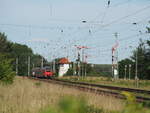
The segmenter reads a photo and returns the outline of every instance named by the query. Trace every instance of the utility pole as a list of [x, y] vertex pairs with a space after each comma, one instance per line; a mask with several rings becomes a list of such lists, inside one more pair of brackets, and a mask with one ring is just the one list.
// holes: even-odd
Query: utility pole
[[138, 70], [138, 49], [136, 52], [136, 67], [135, 76], [135, 80], [139, 79], [138, 78], [138, 74], [137, 76]]
[[85, 61], [85, 78], [86, 76], [86, 66], [87, 66]]
[[33, 70], [35, 66], [35, 65], [33, 62]]
[[127, 76], [126, 77], [127, 72], [126, 74], [127, 69], [127, 65], [125, 65], [125, 75], [124, 79], [126, 80]]
[[118, 71], [119, 73], [118, 68], [118, 50], [117, 49], [119, 44], [118, 41], [118, 33], [115, 33], [116, 43], [112, 48], [112, 76], [114, 79], [118, 79], [119, 78], [118, 75]]
[[18, 58], [16, 58], [16, 77], [18, 74]]
[[53, 62], [50, 58], [50, 69], [52, 73], [53, 70]]
[[72, 63], [73, 75], [74, 76], [75, 75], [74, 71], [75, 73], [74, 61]]
[[87, 55], [85, 55], [85, 78], [87, 73], [87, 71], [86, 73], [87, 63]]
[[80, 63], [81, 65], [80, 57], [80, 53], [81, 47], [80, 47], [76, 45], [75, 46], [77, 49], [77, 61], [76, 59], [77, 65], [77, 74], [79, 78], [80, 76], [80, 72], [81, 68], [80, 70], [81, 66]]
[[[116, 68], [117, 72], [116, 76], [117, 80], [119, 77], [119, 73], [118, 75], [119, 71], [118, 60], [118, 48], [116, 48], [116, 66], [117, 64]], [[116, 44], [118, 44], [118, 33], [116, 31], [115, 35], [116, 39]]]
[[28, 56], [28, 76], [30, 76], [30, 56]]
[[133, 65], [129, 64], [129, 81], [131, 78], [131, 66]]
[[139, 86], [138, 81], [138, 50], [137, 48], [136, 55], [136, 68], [135, 75], [136, 87], [138, 87]]
[[77, 52], [75, 48], [74, 56], [73, 69], [73, 75], [75, 76], [77, 74], [76, 65], [76, 60]]
[[78, 67], [78, 75], [80, 78], [81, 70], [81, 66], [80, 57], [80, 53], [78, 53], [78, 59], [77, 63]]
[[43, 68], [43, 60], [44, 60], [42, 55], [41, 64], [41, 68]]
[[86, 78], [86, 72], [87, 60], [87, 55], [85, 55], [85, 51], [83, 51], [90, 48], [86, 46], [82, 46], [83, 52], [83, 65], [84, 69], [83, 67], [84, 71], [83, 69], [83, 74]]
[[[78, 55], [77, 61], [78, 69], [78, 73], [79, 77], [81, 73], [82, 77], [85, 73], [84, 70], [84, 49], [88, 49], [88, 47], [84, 46], [79, 46], [75, 45], [76, 49], [77, 47]], [[82, 54], [81, 58], [81, 62], [80, 59], [80, 49], [81, 51], [81, 56]]]
[[114, 79], [114, 66], [113, 61], [114, 63], [114, 59], [113, 50], [112, 52], [112, 76]]
[[82, 73], [81, 74], [83, 78], [84, 75], [84, 48], [82, 48], [82, 70], [81, 68]]
[[[136, 87], [138, 87], [138, 47], [136, 52], [135, 50], [135, 58], [136, 56], [135, 61], [135, 77]], [[129, 47], [132, 48], [132, 46]]]
[[54, 58], [53, 65], [53, 71], [55, 74], [55, 60]]

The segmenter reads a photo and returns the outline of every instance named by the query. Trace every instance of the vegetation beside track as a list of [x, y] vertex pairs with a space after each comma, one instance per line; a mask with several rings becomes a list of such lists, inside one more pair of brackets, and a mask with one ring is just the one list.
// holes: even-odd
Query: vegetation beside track
[[48, 108], [41, 111], [40, 113], [78, 113], [76, 112], [81, 113], [150, 113], [150, 109], [145, 108], [141, 105], [143, 104], [137, 104], [135, 101], [135, 99], [133, 95], [129, 93], [125, 92], [122, 93], [127, 97], [127, 100], [124, 108], [120, 111], [105, 111], [102, 109], [97, 108], [93, 106], [88, 106], [85, 100], [77, 98], [69, 97], [61, 99], [58, 104], [55, 108], [49, 107]]
[[42, 82], [37, 81], [28, 79], [29, 78], [16, 77], [13, 84], [11, 85], [0, 85], [0, 113], [76, 113], [77, 110], [78, 112], [79, 113], [143, 113], [150, 113], [148, 109], [143, 107], [142, 104], [137, 104], [135, 101], [135, 97], [130, 94], [125, 92], [126, 97], [128, 98], [127, 102], [121, 101], [123, 100], [116, 99], [112, 97], [107, 97], [103, 95], [99, 95], [91, 93], [85, 92], [80, 91], [72, 88], [69, 88], [59, 85]]
[[[13, 84], [11, 85], [0, 85], [0, 113], [38, 113], [40, 112], [45, 113], [45, 110], [52, 108], [57, 108], [58, 103], [63, 99], [63, 97], [71, 97], [81, 99], [83, 96], [86, 101], [87, 106], [89, 106], [88, 109], [95, 110], [100, 110], [104, 112], [109, 113], [112, 111], [120, 111], [123, 109], [124, 103], [123, 101], [112, 97], [107, 97], [103, 95], [99, 95], [87, 92], [80, 91], [75, 89], [66, 87], [59, 85], [42, 82], [37, 81], [33, 80], [29, 80], [28, 78], [16, 77]], [[68, 100], [71, 101], [72, 103], [72, 100]], [[68, 105], [67, 109], [69, 107]], [[88, 112], [91, 113], [93, 112]]]
[[64, 76], [66, 77], [62, 77], [58, 79], [67, 80], [73, 81], [84, 82], [93, 83], [97, 84], [106, 85], [115, 86], [129, 88], [135, 88], [149, 90], [150, 88], [150, 80], [139, 80], [137, 85], [137, 82], [134, 80], [123, 80], [125, 79], [114, 80], [110, 78], [106, 77], [85, 77], [69, 76]]
[[[42, 56], [38, 54], [34, 54], [31, 48], [30, 49], [27, 45], [23, 45], [18, 43], [14, 43], [8, 40], [6, 35], [5, 34], [0, 32], [0, 82], [7, 83], [12, 83], [15, 75], [17, 74], [18, 75], [24, 76], [28, 74], [28, 68], [27, 64], [29, 56], [30, 56], [31, 60], [31, 64], [33, 64], [35, 65], [31, 65], [31, 69], [35, 66], [41, 66], [40, 65]], [[47, 62], [45, 58], [44, 61], [45, 64]]]

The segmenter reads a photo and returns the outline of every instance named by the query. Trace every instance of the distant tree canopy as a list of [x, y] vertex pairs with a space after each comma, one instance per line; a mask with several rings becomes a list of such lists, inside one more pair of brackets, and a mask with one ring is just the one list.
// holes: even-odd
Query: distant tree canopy
[[130, 77], [133, 78], [134, 78], [135, 74], [135, 63], [130, 59], [126, 58], [126, 59], [120, 61], [119, 64], [119, 77], [121, 78], [125, 78], [125, 64], [127, 66], [126, 71], [126, 78], [129, 78], [129, 65], [131, 65], [131, 72]]
[[128, 75], [129, 64], [131, 64], [132, 65], [131, 70], [131, 77], [133, 78], [135, 77], [136, 63], [136, 56], [137, 54], [137, 58], [138, 66], [137, 64], [138, 70], [137, 69], [138, 77], [138, 78], [143, 79], [150, 79], [150, 40], [148, 40], [144, 43], [141, 39], [139, 45], [136, 49], [136, 50], [133, 51], [133, 55], [129, 58], [131, 59], [125, 59], [119, 62], [119, 73], [120, 77], [124, 77], [125, 73], [125, 72], [124, 68], [126, 64], [127, 66], [127, 77]]
[[[149, 79], [150, 81], [150, 40], [144, 41], [141, 39], [140, 38], [140, 42], [137, 48], [133, 51], [133, 55], [128, 59], [125, 59], [119, 62], [119, 73], [120, 77], [124, 77], [125, 73], [124, 66], [125, 68], [125, 65], [129, 66], [130, 63], [132, 65], [131, 70], [131, 77], [133, 78], [135, 77], [136, 65], [136, 60], [137, 62], [137, 75], [139, 79]], [[146, 33], [149, 34], [150, 32], [150, 27], [146, 27]], [[129, 67], [127, 67], [127, 69], [128, 71]], [[128, 73], [127, 74], [128, 76]]]
[[13, 81], [14, 75], [15, 77], [15, 72], [14, 72], [11, 64], [12, 60], [13, 59], [9, 58], [7, 54], [1, 54], [0, 52], [0, 81], [2, 81], [6, 83], [12, 83]]
[[13, 58], [12, 60], [10, 53], [12, 51], [12, 47], [11, 49], [12, 44], [11, 42], [7, 40], [7, 38], [4, 33], [0, 33], [0, 81], [1, 81], [9, 83], [13, 82], [13, 80], [15, 73], [14, 74], [12, 66], [12, 62]]
[[11, 47], [13, 43], [7, 40], [7, 36], [3, 33], [0, 33], [0, 53], [8, 53], [12, 51], [12, 48]]
[[[25, 76], [23, 75], [27, 75], [28, 69], [28, 58], [30, 55], [30, 65], [31, 67], [30, 66], [31, 70], [33, 67], [39, 67], [41, 66], [41, 62], [42, 56], [37, 54], [34, 54], [31, 48], [28, 47], [28, 46], [16, 43], [15, 42], [12, 46], [12, 50], [11, 54], [12, 56], [15, 60], [18, 59], [18, 75]], [[14, 66], [13, 66], [15, 70], [15, 68], [16, 64], [14, 60]], [[45, 58], [44, 61], [46, 62]]]
[[[42, 57], [41, 55], [35, 54], [33, 53], [32, 49], [25, 45], [20, 44], [11, 42], [12, 41], [8, 41], [7, 37], [4, 33], [0, 33], [0, 80], [3, 81], [1, 80], [7, 81], [9, 78], [11, 82], [12, 81], [15, 74], [14, 72], [16, 71], [16, 59], [18, 59], [18, 75], [23, 75], [21, 76], [27, 75], [28, 69], [27, 70], [28, 62], [28, 58], [30, 55], [31, 61], [31, 68], [34, 67], [40, 66], [41, 65], [41, 61]], [[46, 62], [45, 58], [44, 61]]]
[[112, 73], [112, 65], [108, 64], [95, 64], [92, 68], [92, 70], [90, 70], [100, 76], [109, 77], [111, 77]]

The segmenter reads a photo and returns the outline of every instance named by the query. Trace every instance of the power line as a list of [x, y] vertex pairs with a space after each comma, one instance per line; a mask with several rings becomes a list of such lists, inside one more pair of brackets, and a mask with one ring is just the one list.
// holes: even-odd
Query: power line
[[[138, 25], [140, 23], [143, 22], [145, 19], [149, 19], [150, 16], [147, 17], [141, 20], [137, 21], [136, 24]], [[129, 39], [130, 37], [132, 38], [132, 37], [134, 37], [140, 34], [134, 34], [135, 35], [129, 36]], [[130, 29], [128, 27], [125, 28], [125, 30], [123, 29], [121, 31], [125, 31], [125, 30], [127, 31], [128, 30]], [[127, 37], [126, 36], [124, 40], [128, 40], [128, 39], [126, 39]], [[133, 23], [130, 23], [130, 24], [133, 24]], [[121, 39], [122, 41], [123, 39]], [[133, 26], [133, 25], [132, 25]], [[127, 29], [127, 30], [126, 30]], [[93, 38], [92, 38], [93, 39]]]
[[[53, 27], [45, 26], [41, 26], [31, 25], [33, 26], [29, 25], [27, 25], [19, 24], [21, 25], [17, 24], [0, 24], [0, 25], [7, 26], [18, 27], [31, 28], [45, 29], [52, 29], [56, 28], [59, 29], [59, 27]], [[134, 15], [135, 14], [139, 13], [146, 9], [150, 8], [150, 6], [148, 6], [146, 7], [141, 9], [133, 13], [126, 16], [120, 18], [109, 23], [102, 26], [102, 28], [106, 27], [115, 23], [119, 22], [119, 21], [127, 18]], [[97, 31], [93, 32], [91, 33], [96, 33]], [[68, 26], [68, 28], [69, 28], [69, 27]]]
[[[110, 4], [109, 8], [112, 9], [114, 6], [116, 9], [117, 6], [122, 5], [129, 2], [129, 0], [126, 0], [128, 1], [118, 3], [112, 6]], [[100, 15], [101, 17], [101, 13], [100, 13], [92, 20], [96, 20]]]
[[[122, 3], [126, 3], [130, 1], [128, 0], [126, 2], [122, 2], [118, 4], [116, 4], [112, 7], [116, 7], [122, 4]], [[102, 19], [102, 21], [103, 21], [106, 14], [105, 13]], [[74, 32], [72, 34], [77, 34], [78, 31]], [[82, 21], [83, 23], [87, 23], [87, 21]], [[92, 20], [90, 21], [88, 22], [92, 22]], [[71, 34], [67, 35], [70, 36]], [[92, 19], [94, 20], [96, 19]], [[108, 7], [107, 8], [108, 10]], [[91, 31], [91, 30], [90, 29], [90, 31]]]
[[[101, 25], [101, 29], [109, 26], [113, 24], [118, 23], [120, 21], [125, 19], [129, 17], [137, 14], [140, 13], [145, 10], [149, 8], [150, 8], [150, 6], [147, 6], [143, 8], [134, 12], [130, 14], [115, 20], [102, 26]], [[100, 29], [99, 29], [94, 32], [92, 32], [92, 34], [98, 32]], [[74, 36], [76, 35], [78, 31], [73, 33], [71, 33], [75, 35]], [[70, 35], [72, 34], [69, 35], [67, 36], [71, 36]], [[87, 37], [86, 35], [85, 38]]]
[[[149, 5], [145, 7], [130, 14], [115, 20], [109, 23], [102, 26], [101, 29], [102, 29], [111, 25], [119, 22], [120, 21], [125, 19], [129, 17], [137, 14], [140, 13], [145, 10], [150, 8], [150, 5]], [[99, 32], [100, 29], [96, 30], [95, 32], [91, 32], [94, 33]], [[83, 39], [87, 38], [87, 37], [86, 35]]]
[[[138, 34], [140, 33], [132, 35], [122, 38], [118, 40], [119, 42], [119, 43], [123, 41], [132, 39], [140, 36], [148, 34], [149, 33], [144, 32], [146, 33]], [[110, 44], [112, 46], [113, 43], [111, 42], [112, 43], [107, 43], [107, 44], [100, 46], [102, 47], [108, 47]], [[102, 52], [106, 52], [112, 49], [103, 49]], [[96, 47], [91, 47], [91, 49], [94, 48], [98, 48], [99, 46], [94, 46]], [[110, 46], [110, 48], [111, 48], [111, 47]]]

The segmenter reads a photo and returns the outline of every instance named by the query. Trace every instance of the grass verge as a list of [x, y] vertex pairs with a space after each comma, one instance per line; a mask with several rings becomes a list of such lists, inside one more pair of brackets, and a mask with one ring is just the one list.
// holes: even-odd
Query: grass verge
[[44, 110], [50, 107], [54, 108], [55, 110], [55, 106], [57, 108], [58, 103], [64, 98], [62, 97], [67, 97], [71, 96], [75, 98], [80, 98], [84, 97], [87, 103], [86, 103], [88, 107], [86, 108], [89, 109], [98, 110], [102, 108], [104, 112], [105, 111], [120, 111], [123, 109], [124, 105], [123, 101], [112, 97], [108, 97], [104, 95], [99, 96], [99, 95], [88, 92], [79, 91], [79, 90], [62, 86], [61, 85], [51, 84], [43, 82], [39, 82], [34, 80], [30, 80], [26, 78], [18, 77], [16, 77], [13, 84], [11, 85], [0, 85], [0, 113], [37, 113], [42, 112], [41, 109], [45, 109]]

